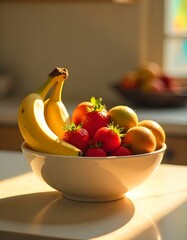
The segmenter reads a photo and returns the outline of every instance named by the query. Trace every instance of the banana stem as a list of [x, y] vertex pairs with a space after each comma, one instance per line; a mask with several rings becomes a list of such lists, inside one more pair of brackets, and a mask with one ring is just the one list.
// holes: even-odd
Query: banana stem
[[60, 79], [56, 82], [55, 87], [55, 88], [50, 99], [52, 101], [56, 101], [54, 102], [61, 101], [62, 90], [64, 83], [65, 82], [61, 79]]
[[43, 100], [44, 100], [47, 94], [53, 86], [55, 84], [56, 84], [54, 93], [53, 94], [54, 98], [58, 100], [61, 99], [61, 92], [64, 81], [65, 80], [66, 80], [68, 76], [68, 72], [67, 69], [63, 68], [55, 68], [49, 75], [49, 76], [46, 82], [35, 92], [38, 93]]
[[44, 100], [44, 99], [49, 91], [52, 87], [54, 84], [51, 80], [53, 79], [50, 77], [49, 77], [45, 83], [35, 92], [38, 93], [43, 100]]

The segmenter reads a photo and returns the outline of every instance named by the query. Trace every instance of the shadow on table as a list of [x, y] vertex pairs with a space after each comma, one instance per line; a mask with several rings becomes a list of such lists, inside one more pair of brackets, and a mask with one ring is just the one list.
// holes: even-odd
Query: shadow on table
[[[121, 199], [121, 200], [104, 203], [94, 203], [78, 202], [66, 199], [59, 192], [53, 191], [54, 192], [37, 193], [5, 198], [0, 200], [0, 222], [9, 222], [12, 227], [11, 231], [19, 231], [15, 225], [19, 223], [22, 223], [23, 232], [35, 234], [43, 232], [48, 233], [52, 235], [52, 228], [56, 230], [54, 234], [57, 237], [65, 237], [73, 239], [87, 239], [104, 235], [112, 232], [120, 228], [129, 222], [132, 217], [133, 217], [135, 210], [134, 204], [127, 198]], [[1, 223], [1, 229], [7, 231], [6, 226], [4, 227]]]

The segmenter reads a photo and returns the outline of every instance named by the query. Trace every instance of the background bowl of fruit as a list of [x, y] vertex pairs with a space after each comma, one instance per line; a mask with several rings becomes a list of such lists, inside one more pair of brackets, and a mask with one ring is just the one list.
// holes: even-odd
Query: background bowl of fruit
[[179, 81], [164, 73], [159, 65], [153, 62], [148, 62], [135, 71], [131, 71], [123, 75], [119, 83], [113, 86], [117, 91], [124, 99], [128, 100], [133, 104], [137, 106], [150, 107], [176, 107], [181, 106], [185, 104], [187, 100], [187, 89], [184, 87], [182, 87]]
[[[79, 103], [74, 109], [71, 117], [61, 100], [61, 93], [64, 81], [68, 78], [68, 71], [64, 68], [57, 68], [50, 73], [46, 82], [37, 91], [26, 96], [20, 104], [18, 111], [18, 123], [20, 131], [25, 141], [23, 143], [21, 147], [24, 155], [28, 161], [34, 173], [50, 186], [59, 191], [66, 197], [74, 200], [94, 202], [100, 202], [116, 200], [122, 198], [130, 190], [138, 186], [146, 180], [157, 168], [161, 162], [166, 149], [166, 137], [165, 132], [160, 124], [152, 120], [145, 120], [139, 121], [137, 114], [131, 107], [122, 105], [116, 106], [109, 109], [102, 102], [102, 98], [91, 97], [90, 100]], [[48, 97], [47, 94], [52, 89], [51, 96]]]

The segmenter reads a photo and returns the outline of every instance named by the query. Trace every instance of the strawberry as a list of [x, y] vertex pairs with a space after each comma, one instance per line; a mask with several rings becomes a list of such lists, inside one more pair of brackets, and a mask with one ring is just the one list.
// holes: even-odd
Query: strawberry
[[130, 149], [124, 146], [120, 145], [117, 149], [110, 154], [112, 156], [126, 156], [134, 154], [133, 153]]
[[73, 123], [72, 123], [65, 125], [65, 131], [63, 135], [62, 140], [63, 140], [73, 145], [78, 148], [84, 153], [88, 146], [89, 146], [90, 138], [88, 133], [86, 129], [82, 128], [82, 126], [81, 124], [77, 126]]
[[90, 157], [106, 157], [107, 155], [106, 151], [101, 147], [90, 147], [86, 150], [85, 155], [85, 156]]
[[105, 105], [101, 104], [102, 99], [100, 97], [99, 99], [95, 99], [94, 103], [93, 101], [93, 106], [89, 108], [87, 108], [87, 113], [83, 115], [82, 120], [83, 128], [85, 128], [88, 132], [91, 138], [94, 136], [97, 130], [103, 127], [106, 127], [109, 122], [109, 119]]
[[123, 129], [124, 128], [119, 128], [118, 126], [114, 126], [113, 122], [106, 127], [103, 127], [98, 130], [95, 134], [93, 139], [93, 143], [97, 143], [101, 144], [103, 149], [109, 154], [117, 149], [121, 144], [121, 137], [124, 135], [122, 134], [121, 133]]

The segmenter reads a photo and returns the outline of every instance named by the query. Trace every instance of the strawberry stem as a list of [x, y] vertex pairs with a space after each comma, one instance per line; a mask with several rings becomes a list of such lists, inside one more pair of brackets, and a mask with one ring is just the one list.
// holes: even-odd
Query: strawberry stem
[[90, 102], [91, 102], [93, 106], [91, 107], [87, 107], [87, 111], [89, 112], [96, 111], [103, 111], [101, 110], [106, 109], [106, 107], [103, 103], [102, 105], [102, 98], [99, 98], [91, 97]]
[[74, 122], [68, 124], [66, 124], [64, 128], [63, 127], [64, 131], [68, 132], [69, 131], [74, 131], [79, 129], [82, 128], [82, 123], [80, 123], [80, 124], [76, 126]]
[[115, 125], [113, 121], [112, 123], [109, 123], [108, 126], [109, 128], [119, 135], [119, 137], [123, 137], [125, 135], [123, 134], [122, 133], [124, 129], [123, 127], [119, 127], [119, 125]]

